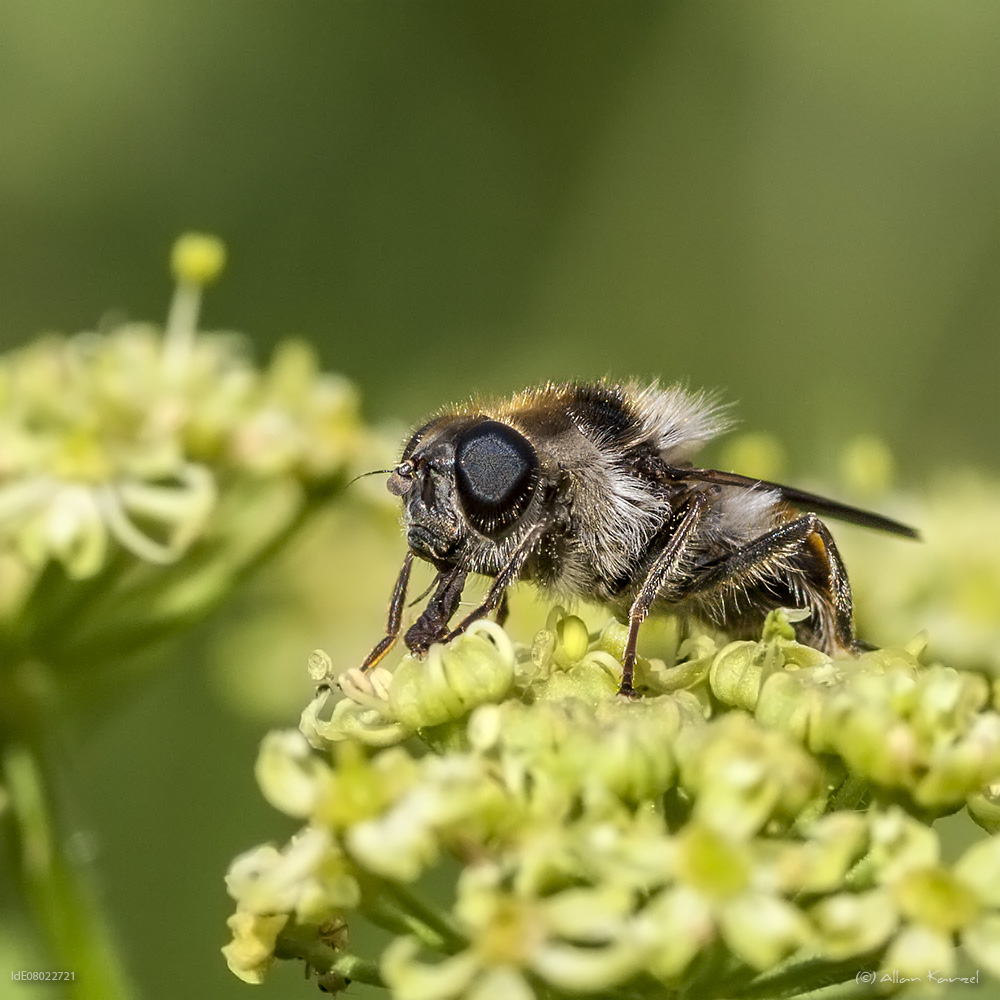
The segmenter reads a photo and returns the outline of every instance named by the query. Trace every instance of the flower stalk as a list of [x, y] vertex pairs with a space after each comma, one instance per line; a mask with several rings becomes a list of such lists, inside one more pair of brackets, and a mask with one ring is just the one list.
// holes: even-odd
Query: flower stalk
[[14, 675], [19, 681], [16, 692], [8, 691], [7, 708], [16, 708], [16, 730], [11, 728], [11, 713], [5, 712], [0, 760], [0, 783], [6, 790], [16, 834], [20, 862], [19, 883], [43, 929], [55, 965], [74, 972], [74, 978], [66, 984], [67, 994], [77, 1000], [129, 1000], [135, 996], [134, 986], [124, 966], [95, 887], [96, 876], [86, 855], [71, 847], [79, 838], [69, 818], [73, 813], [55, 742], [61, 728], [52, 696], [51, 681], [39, 664], [25, 664]]

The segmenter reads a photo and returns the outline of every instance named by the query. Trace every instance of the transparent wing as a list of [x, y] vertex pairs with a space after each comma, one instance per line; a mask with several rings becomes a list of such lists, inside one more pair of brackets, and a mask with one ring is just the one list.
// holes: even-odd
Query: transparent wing
[[919, 539], [921, 534], [915, 529], [888, 517], [785, 485], [712, 469], [686, 468], [670, 468], [670, 475], [673, 479], [745, 488], [774, 490], [792, 506], [843, 521], [913, 539]]

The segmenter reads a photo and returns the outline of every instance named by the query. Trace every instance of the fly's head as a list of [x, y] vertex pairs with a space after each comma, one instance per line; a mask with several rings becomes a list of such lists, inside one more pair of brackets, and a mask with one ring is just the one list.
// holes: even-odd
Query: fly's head
[[430, 422], [412, 436], [386, 486], [403, 501], [403, 520], [409, 547], [417, 555], [439, 566], [460, 565], [474, 572], [489, 572], [493, 556], [533, 513], [538, 516], [539, 461], [535, 448], [523, 434], [510, 425], [483, 416], [447, 415]]

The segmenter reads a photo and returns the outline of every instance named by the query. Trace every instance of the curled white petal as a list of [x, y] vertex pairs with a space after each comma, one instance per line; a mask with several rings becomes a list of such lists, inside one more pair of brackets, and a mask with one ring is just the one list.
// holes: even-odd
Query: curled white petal
[[539, 947], [531, 963], [533, 971], [558, 989], [576, 992], [588, 992], [607, 990], [632, 977], [640, 968], [643, 957], [642, 951], [627, 940], [606, 947], [584, 948], [550, 942]]
[[391, 681], [391, 674], [381, 668], [376, 668], [370, 671], [364, 671], [360, 668], [351, 668], [338, 675], [337, 684], [346, 697], [364, 707], [387, 712], [388, 688]]
[[[126, 548], [141, 559], [158, 564], [168, 564], [177, 560], [202, 530], [215, 502], [216, 494], [214, 479], [208, 469], [188, 463], [180, 472], [180, 485], [171, 487], [155, 486], [134, 481], [104, 485], [97, 490], [97, 497], [101, 512], [113, 536]], [[170, 534], [166, 543], [155, 540], [141, 530], [131, 519], [131, 513], [163, 523]]]
[[123, 507], [132, 514], [158, 521], [173, 528], [172, 545], [180, 550], [186, 548], [202, 530], [215, 505], [218, 493], [215, 478], [209, 468], [193, 463], [184, 463], [177, 472], [177, 482], [171, 486], [155, 485], [139, 481], [125, 480], [117, 486]]
[[101, 512], [112, 535], [127, 549], [141, 559], [156, 564], [165, 565], [175, 562], [181, 553], [172, 546], [155, 541], [135, 525], [128, 517], [113, 487], [103, 487], [100, 493]]
[[381, 971], [396, 1000], [451, 1000], [464, 995], [481, 967], [478, 958], [470, 951], [465, 951], [434, 964], [424, 963], [417, 959], [419, 946], [411, 937], [398, 937], [384, 951], [381, 962]]
[[379, 819], [365, 821], [354, 826], [347, 832], [346, 845], [351, 854], [368, 870], [389, 879], [408, 882], [416, 880], [425, 868], [436, 859], [438, 851], [436, 838], [431, 826], [429, 813], [432, 808], [426, 796], [410, 794], [396, 807]]
[[0, 488], [0, 522], [19, 519], [40, 506], [53, 496], [57, 488], [56, 482], [47, 478], [34, 478], [12, 482]]
[[476, 980], [467, 994], [468, 1000], [534, 1000], [535, 993], [519, 970], [510, 966], [498, 966], [487, 971]]
[[40, 565], [52, 557], [62, 562], [70, 576], [78, 579], [91, 576], [101, 568], [107, 548], [107, 531], [92, 490], [83, 486], [76, 485], [54, 490], [46, 499], [47, 505], [21, 529], [18, 539], [19, 546], [29, 562]]
[[516, 657], [514, 646], [504, 629], [496, 623], [488, 619], [479, 619], [471, 624], [466, 631], [467, 635], [485, 634], [496, 645], [499, 655], [503, 660], [513, 662]]
[[322, 874], [323, 864], [333, 848], [330, 832], [310, 825], [298, 835], [280, 852], [267, 844], [239, 856], [233, 861], [226, 877], [227, 890], [237, 901], [241, 909], [258, 914], [293, 913], [304, 899], [311, 901], [316, 895], [316, 881]]
[[264, 796], [270, 804], [288, 815], [299, 818], [305, 818], [312, 814], [330, 776], [329, 767], [314, 755], [305, 737], [298, 730], [271, 732], [264, 738], [255, 767], [255, 776]]

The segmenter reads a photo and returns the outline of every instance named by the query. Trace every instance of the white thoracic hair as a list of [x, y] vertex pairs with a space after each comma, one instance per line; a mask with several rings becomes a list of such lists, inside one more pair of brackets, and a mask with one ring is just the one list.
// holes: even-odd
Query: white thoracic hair
[[[669, 501], [650, 483], [627, 473], [621, 464], [628, 447], [647, 443], [669, 463], [684, 461], [728, 425], [714, 398], [703, 393], [692, 393], [678, 385], [663, 390], [657, 385], [630, 384], [606, 388], [621, 401], [636, 425], [611, 447], [600, 444], [602, 436], [591, 423], [586, 428], [597, 446], [581, 454], [581, 464], [570, 471], [577, 497], [578, 529], [589, 573], [595, 573], [601, 578], [612, 579], [620, 575], [662, 525], [669, 514]], [[578, 572], [570, 558], [565, 568], [569, 580]]]
[[702, 391], [692, 392], [678, 384], [662, 390], [657, 383], [644, 386], [631, 382], [626, 388], [649, 440], [654, 442], [665, 461], [674, 462], [687, 460], [708, 441], [729, 428], [731, 422], [715, 396]]

